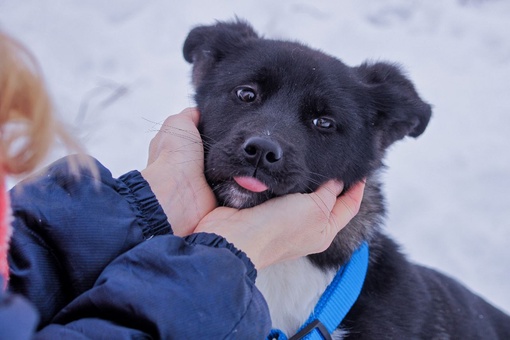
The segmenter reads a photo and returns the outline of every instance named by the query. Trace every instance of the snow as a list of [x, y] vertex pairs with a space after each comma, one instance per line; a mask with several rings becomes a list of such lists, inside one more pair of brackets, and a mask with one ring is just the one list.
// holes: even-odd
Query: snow
[[[507, 149], [510, 145], [510, 111], [508, 83], [510, 76], [510, 3], [503, 0], [426, 1], [396, 0], [333, 1], [316, 0], [312, 2], [263, 0], [243, 2], [224, 0], [215, 2], [190, 0], [180, 2], [139, 0], [120, 1], [0, 0], [0, 26], [27, 44], [40, 62], [59, 113], [86, 147], [89, 153], [107, 165], [116, 176], [132, 169], [142, 169], [146, 164], [148, 143], [165, 117], [193, 104], [189, 65], [182, 58], [181, 48], [188, 31], [194, 26], [237, 16], [249, 20], [258, 32], [268, 37], [298, 40], [338, 57], [351, 66], [368, 59], [398, 62], [405, 68], [422, 96], [434, 106], [434, 116], [425, 134], [416, 140], [409, 139], [394, 146], [387, 156], [386, 188], [390, 213], [386, 229], [402, 244], [404, 250], [413, 260], [448, 273], [501, 308], [510, 313], [510, 296], [507, 283], [510, 279], [510, 159]], [[53, 158], [61, 155], [54, 151]]]

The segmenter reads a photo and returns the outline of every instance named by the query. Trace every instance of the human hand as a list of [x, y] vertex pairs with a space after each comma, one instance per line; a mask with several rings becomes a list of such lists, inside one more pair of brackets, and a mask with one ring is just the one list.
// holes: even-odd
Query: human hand
[[191, 234], [199, 221], [217, 205], [215, 197], [204, 176], [204, 152], [201, 137], [196, 127], [199, 120], [199, 112], [194, 108], [188, 108], [178, 114], [168, 117], [156, 135], [151, 141], [149, 149], [148, 167], [140, 172], [150, 186], [167, 216], [175, 235], [180, 236]]
[[245, 252], [258, 270], [278, 262], [324, 251], [328, 248], [334, 238], [358, 212], [362, 200], [365, 183], [359, 182], [337, 199], [344, 186], [336, 181], [329, 181], [311, 194], [292, 194], [272, 199], [252, 208], [239, 210], [225, 207], [217, 208], [207, 215], [200, 222], [195, 231], [215, 233], [222, 236], [239, 249]]

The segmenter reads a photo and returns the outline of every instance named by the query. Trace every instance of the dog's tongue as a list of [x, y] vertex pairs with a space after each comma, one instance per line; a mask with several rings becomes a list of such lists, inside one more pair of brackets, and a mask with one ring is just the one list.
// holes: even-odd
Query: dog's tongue
[[242, 176], [243, 177], [235, 177], [233, 178], [239, 186], [240, 186], [250, 191], [255, 192], [262, 192], [268, 189], [268, 187], [263, 183], [255, 178]]

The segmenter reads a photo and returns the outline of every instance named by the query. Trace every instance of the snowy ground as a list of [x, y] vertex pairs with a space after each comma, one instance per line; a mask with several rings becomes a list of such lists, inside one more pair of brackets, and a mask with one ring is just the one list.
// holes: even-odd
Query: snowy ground
[[148, 144], [157, 126], [165, 117], [193, 104], [188, 66], [181, 56], [182, 43], [191, 27], [237, 16], [248, 19], [260, 33], [270, 37], [299, 40], [338, 57], [348, 64], [357, 65], [366, 59], [395, 61], [403, 65], [425, 99], [434, 105], [434, 117], [425, 134], [420, 139], [401, 142], [392, 149], [387, 160], [389, 167], [386, 177], [390, 213], [387, 229], [403, 246], [412, 259], [449, 273], [500, 307], [510, 313], [510, 152], [510, 108], [508, 82], [510, 76], [510, 1], [467, 1], [367, 0], [359, 1], [279, 1], [269, 0], [247, 1], [207, 1], [189, 0], [180, 2], [136, 0], [114, 1], [0, 0], [0, 26], [25, 42], [40, 61], [59, 112], [68, 123], [74, 125], [76, 133], [92, 155], [101, 160], [116, 175], [145, 165]]

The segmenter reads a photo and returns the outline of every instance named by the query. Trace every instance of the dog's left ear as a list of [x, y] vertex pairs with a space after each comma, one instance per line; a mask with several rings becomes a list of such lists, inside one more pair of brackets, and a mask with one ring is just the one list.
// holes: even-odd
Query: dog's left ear
[[419, 96], [410, 80], [406, 78], [398, 66], [385, 63], [380, 63], [370, 64], [366, 63], [356, 68], [356, 69], [363, 83], [368, 89], [371, 99], [371, 108], [374, 114], [372, 118], [372, 125], [380, 132], [380, 145], [383, 151], [394, 142], [403, 138], [406, 136], [417, 137], [422, 134], [427, 126], [431, 116], [431, 106], [422, 100]]
[[200, 84], [205, 74], [219, 61], [224, 58], [226, 54], [233, 53], [244, 45], [251, 39], [258, 39], [258, 36], [253, 29], [247, 22], [237, 19], [236, 21], [230, 22], [219, 22], [214, 25], [208, 26], [200, 26], [192, 29], [185, 41], [183, 49], [183, 54], [186, 61], [193, 64], [193, 70], [192, 81], [195, 88]]

